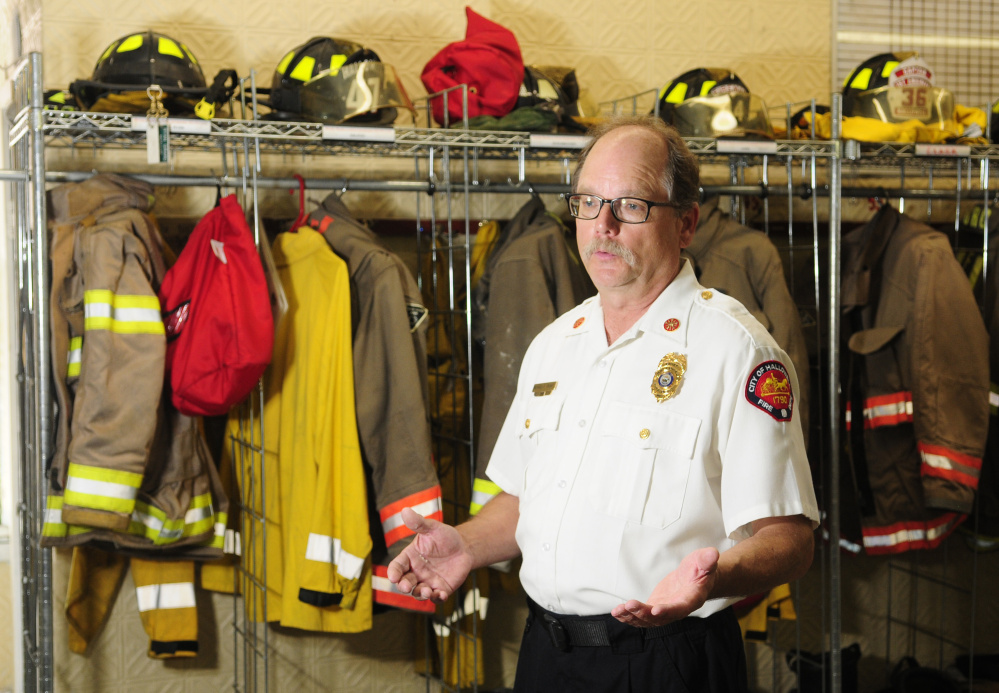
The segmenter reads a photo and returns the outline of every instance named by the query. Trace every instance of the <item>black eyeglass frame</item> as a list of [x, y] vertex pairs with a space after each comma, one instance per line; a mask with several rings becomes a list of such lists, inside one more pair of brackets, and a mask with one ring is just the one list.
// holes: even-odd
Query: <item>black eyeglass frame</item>
[[[675, 209], [681, 209], [678, 204], [670, 202], [657, 202], [631, 196], [626, 196], [610, 199], [605, 199], [593, 194], [583, 193], [572, 193], [564, 196], [570, 215], [576, 218], [587, 220], [597, 219], [605, 203], [610, 203], [612, 214], [617, 221], [628, 224], [634, 224], [645, 223], [651, 213], [652, 208], [657, 206], [668, 207]], [[644, 219], [640, 221], [631, 221], [620, 218], [614, 204], [624, 200], [633, 200], [645, 203], [647, 206], [646, 215]], [[600, 200], [600, 206], [592, 217], [584, 217], [579, 214], [579, 207], [578, 203], [576, 211], [573, 210], [572, 199], [585, 197]]]

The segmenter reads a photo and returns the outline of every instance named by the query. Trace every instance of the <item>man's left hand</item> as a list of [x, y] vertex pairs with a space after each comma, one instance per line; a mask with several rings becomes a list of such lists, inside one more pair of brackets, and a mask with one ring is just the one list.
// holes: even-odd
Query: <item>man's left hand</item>
[[684, 558], [678, 567], [664, 578], [656, 587], [646, 602], [631, 600], [614, 608], [610, 613], [619, 621], [637, 627], [651, 627], [663, 625], [686, 617], [705, 603], [714, 585], [720, 552], [713, 548], [703, 548], [695, 551]]

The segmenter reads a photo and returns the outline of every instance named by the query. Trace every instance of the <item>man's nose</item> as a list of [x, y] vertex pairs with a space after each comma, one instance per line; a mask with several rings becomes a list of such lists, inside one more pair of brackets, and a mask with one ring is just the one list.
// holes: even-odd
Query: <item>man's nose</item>
[[613, 214], [611, 202], [606, 201], [602, 206], [595, 220], [595, 231], [602, 234], [615, 235], [620, 231], [620, 223]]

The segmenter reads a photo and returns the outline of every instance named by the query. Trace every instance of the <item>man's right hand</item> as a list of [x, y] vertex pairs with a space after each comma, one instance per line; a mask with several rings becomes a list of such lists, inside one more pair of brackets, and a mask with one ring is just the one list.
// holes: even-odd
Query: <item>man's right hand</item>
[[473, 567], [473, 560], [466, 543], [455, 527], [421, 516], [410, 508], [403, 508], [401, 515], [405, 525], [415, 533], [414, 539], [388, 567], [387, 574], [390, 582], [398, 584], [400, 590], [419, 599], [429, 599], [435, 602], [443, 602], [462, 584]]

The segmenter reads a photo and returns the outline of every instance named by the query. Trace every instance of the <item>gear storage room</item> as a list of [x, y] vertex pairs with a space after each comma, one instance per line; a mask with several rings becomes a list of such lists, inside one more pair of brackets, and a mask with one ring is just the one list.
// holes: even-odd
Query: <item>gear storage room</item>
[[[527, 607], [515, 564], [476, 570], [449, 601], [435, 608], [392, 589], [384, 566], [409, 540], [400, 508], [456, 524], [498, 492], [483, 473], [517, 381], [498, 354], [522, 350], [547, 322], [594, 293], [579, 267], [565, 193], [588, 126], [613, 113], [658, 114], [681, 131], [701, 165], [701, 221], [687, 255], [704, 285], [736, 297], [768, 328], [799, 374], [796, 398], [821, 514], [812, 566], [802, 579], [737, 603], [753, 691], [987, 691], [999, 677], [999, 604], [991, 584], [999, 541], [990, 342], [997, 286], [989, 235], [997, 222], [996, 5], [980, 1], [769, 2], [476, 4], [257, 2], [79, 3], [8, 0], [2, 6], [4, 167], [0, 380], [0, 619], [0, 691], [371, 691], [508, 690], [513, 682]], [[164, 343], [184, 321], [159, 289], [212, 212], [224, 210], [258, 252], [245, 255], [273, 320], [268, 369], [245, 376], [235, 404], [224, 398], [182, 412]], [[911, 235], [920, 265], [885, 259], [879, 297], [933, 281], [937, 302], [903, 301], [924, 332], [915, 339], [868, 310], [858, 288], [877, 234], [890, 227]], [[279, 358], [294, 341], [314, 343], [321, 373], [336, 362], [354, 381], [336, 417], [311, 404], [281, 417], [281, 403], [292, 403], [291, 360]], [[336, 604], [290, 556], [295, 527], [331, 501], [348, 520], [324, 535], [338, 553]], [[292, 484], [279, 454], [305, 431], [332, 430], [338, 420], [359, 452]], [[136, 287], [109, 297], [80, 288], [107, 268], [77, 243], [86, 228], [116, 234], [160, 319]], [[287, 264], [304, 226], [322, 232], [323, 271], [306, 292]], [[522, 257], [556, 247], [562, 260], [525, 276]], [[324, 313], [311, 322], [290, 319], [309, 295]], [[91, 387], [98, 411], [84, 424], [80, 398]], [[549, 293], [546, 317], [530, 318], [528, 302]], [[117, 346], [114, 360], [90, 357], [105, 337]], [[340, 326], [341, 342], [315, 332], [315, 322]], [[892, 443], [911, 447], [917, 464], [906, 468]], [[103, 304], [114, 319], [90, 336]], [[491, 50], [488, 77], [473, 48]], [[159, 356], [133, 345], [156, 340]]]

